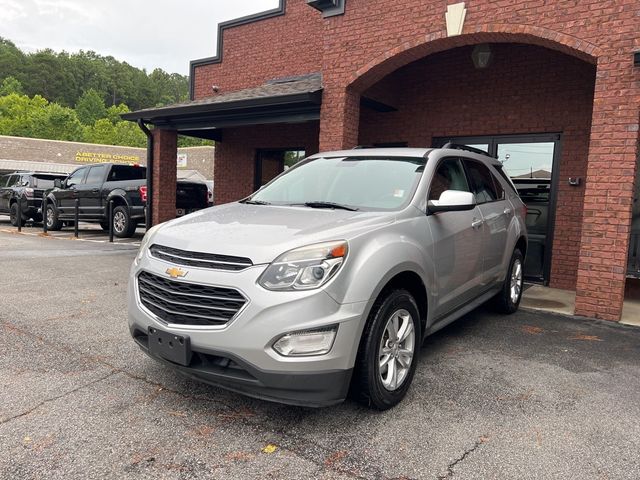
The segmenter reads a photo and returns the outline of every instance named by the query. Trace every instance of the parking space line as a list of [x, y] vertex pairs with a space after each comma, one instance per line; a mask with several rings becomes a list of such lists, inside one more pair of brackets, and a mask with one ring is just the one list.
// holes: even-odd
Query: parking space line
[[[103, 240], [94, 238], [76, 238], [67, 232], [47, 232], [46, 236], [43, 232], [38, 232], [40, 233], [26, 231], [18, 232], [17, 229], [1, 228], [0, 232], [9, 234], [30, 236], [66, 240], [68, 240], [97, 243], [110, 243], [107, 238]], [[114, 240], [113, 245], [123, 245], [140, 247], [141, 241]], [[98, 238], [101, 234], [97, 233], [92, 235], [93, 232], [84, 232], [85, 236], [88, 234]]]

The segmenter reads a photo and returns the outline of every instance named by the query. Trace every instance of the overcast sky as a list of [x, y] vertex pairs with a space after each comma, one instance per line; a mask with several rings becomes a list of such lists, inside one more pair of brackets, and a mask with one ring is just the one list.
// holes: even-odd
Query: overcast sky
[[273, 8], [278, 5], [278, 0], [49, 0], [0, 0], [0, 36], [9, 39], [26, 52], [45, 48], [74, 52], [80, 50], [92, 50], [103, 55], [111, 55], [134, 66], [150, 70], [159, 67], [169, 72], [188, 74], [189, 60], [212, 56], [216, 51], [216, 25], [223, 21]]

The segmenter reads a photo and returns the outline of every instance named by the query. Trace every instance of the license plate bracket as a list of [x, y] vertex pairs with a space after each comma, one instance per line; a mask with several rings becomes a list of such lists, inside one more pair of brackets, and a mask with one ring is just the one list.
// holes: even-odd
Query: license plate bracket
[[189, 365], [191, 361], [192, 353], [190, 345], [190, 338], [187, 336], [179, 335], [164, 331], [153, 327], [148, 327], [148, 339], [149, 353], [153, 355], [158, 356], [174, 363], [185, 366]]

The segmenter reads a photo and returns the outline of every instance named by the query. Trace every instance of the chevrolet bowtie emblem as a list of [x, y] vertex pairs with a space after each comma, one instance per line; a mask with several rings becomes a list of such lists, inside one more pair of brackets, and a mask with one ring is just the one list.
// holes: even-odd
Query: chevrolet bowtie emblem
[[180, 268], [177, 267], [167, 268], [166, 272], [170, 277], [175, 279], [178, 278], [184, 278], [188, 273], [188, 271], [185, 271]]

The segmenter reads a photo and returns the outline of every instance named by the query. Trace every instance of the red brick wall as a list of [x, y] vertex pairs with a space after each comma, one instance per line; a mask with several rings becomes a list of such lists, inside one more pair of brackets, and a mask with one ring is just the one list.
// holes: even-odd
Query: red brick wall
[[[197, 99], [212, 95], [212, 85], [220, 86], [220, 93], [228, 92], [259, 85], [270, 79], [322, 71], [322, 21], [321, 14], [307, 5], [305, 0], [286, 0], [286, 15], [227, 29], [224, 34], [223, 63], [196, 67], [194, 93]], [[215, 38], [217, 32], [212, 28], [211, 37]]]
[[[576, 313], [615, 320], [619, 318], [623, 294], [633, 186], [637, 161], [640, 109], [640, 68], [633, 67], [632, 54], [640, 48], [640, 18], [637, 0], [572, 0], [551, 2], [510, 0], [469, 0], [463, 35], [447, 38], [444, 15], [447, 5], [457, 0], [438, 1], [406, 0], [397, 3], [386, 0], [348, 0], [345, 15], [324, 19], [303, 0], [287, 0], [287, 15], [228, 30], [225, 35], [223, 64], [197, 68], [195, 85], [197, 98], [210, 95], [211, 84], [221, 85], [223, 92], [258, 85], [271, 78], [322, 70], [324, 87], [319, 140], [321, 150], [350, 147], [358, 143], [359, 121], [359, 93], [410, 62], [456, 47], [481, 43], [525, 43], [554, 49], [598, 66], [591, 123], [586, 184], [575, 191], [561, 184], [561, 209], [572, 214], [565, 218], [556, 239], [568, 248], [566, 253], [556, 245], [554, 271], [559, 286], [572, 286], [576, 244], [580, 241]], [[488, 134], [513, 125], [513, 132], [563, 130], [565, 137], [561, 178], [584, 171], [585, 119], [588, 107], [578, 102], [587, 96], [585, 79], [594, 78], [584, 65], [565, 58], [567, 67], [555, 65], [552, 72], [540, 69], [533, 74], [555, 84], [558, 89], [541, 92], [537, 106], [528, 92], [523, 98], [531, 108], [516, 115], [502, 109], [503, 117], [496, 115], [484, 126]], [[252, 173], [252, 154], [240, 136], [232, 134], [222, 148], [229, 152], [237, 151], [241, 155], [228, 167], [239, 164], [238, 174]], [[254, 179], [233, 180], [233, 174], [215, 174], [239, 186], [220, 191], [220, 199], [234, 199], [249, 191]], [[474, 124], [450, 122], [449, 126], [466, 135]], [[570, 118], [571, 110], [561, 110], [557, 104], [542, 100], [550, 96], [574, 111], [576, 117]], [[512, 83], [517, 75], [523, 76], [523, 69], [505, 73]], [[432, 134], [453, 135], [452, 131], [430, 127]], [[578, 221], [582, 197], [584, 208], [582, 229]], [[569, 77], [571, 67], [587, 77]], [[514, 64], [529, 59], [512, 57]], [[539, 93], [541, 84], [530, 78]], [[567, 95], [561, 97], [556, 90], [562, 88]]]
[[[476, 70], [471, 60], [472, 47], [463, 47], [431, 56], [400, 69], [366, 91], [364, 95], [389, 102], [399, 109], [395, 113], [378, 113], [368, 109], [361, 109], [359, 144], [407, 141], [410, 146], [429, 147], [432, 143], [432, 137], [540, 133], [563, 133], [563, 141], [552, 269], [552, 287], [574, 289], [579, 255], [582, 215], [581, 208], [583, 200], [595, 79], [595, 66], [558, 52], [535, 46], [500, 44], [492, 46], [493, 62], [487, 70]], [[583, 184], [577, 188], [568, 186], [568, 177], [583, 177]]]
[[254, 169], [257, 149], [284, 149], [303, 148], [308, 156], [318, 151], [318, 122], [310, 122], [305, 124], [285, 125], [267, 125], [229, 129], [225, 129], [223, 136], [223, 141], [217, 144], [216, 155], [216, 167], [214, 173], [215, 186], [214, 191], [216, 205], [238, 200], [252, 193], [254, 189]]
[[153, 148], [154, 167], [153, 172], [152, 223], [155, 225], [175, 218], [176, 208], [177, 154], [177, 135], [175, 131], [170, 130], [152, 129], [154, 143]]

